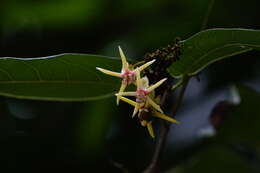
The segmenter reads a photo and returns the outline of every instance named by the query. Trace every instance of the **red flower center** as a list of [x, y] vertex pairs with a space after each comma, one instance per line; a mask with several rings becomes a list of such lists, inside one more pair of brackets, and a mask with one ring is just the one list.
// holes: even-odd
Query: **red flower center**
[[147, 94], [148, 95], [149, 94], [147, 90], [145, 89], [138, 89], [136, 92], [136, 102], [142, 103], [140, 102], [145, 102]]
[[128, 69], [126, 69], [121, 75], [122, 79], [123, 77], [123, 82], [127, 84], [128, 85], [134, 82], [136, 74], [136, 73]]

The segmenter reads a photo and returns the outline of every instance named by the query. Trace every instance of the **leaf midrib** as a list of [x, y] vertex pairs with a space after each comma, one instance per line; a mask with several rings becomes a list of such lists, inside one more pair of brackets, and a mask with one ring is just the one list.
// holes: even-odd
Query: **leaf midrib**
[[71, 102], [71, 101], [75, 102], [86, 101], [90, 101], [98, 99], [103, 99], [111, 96], [116, 92], [113, 92], [105, 94], [99, 96], [87, 97], [79, 97], [69, 98], [53, 97], [32, 96], [17, 94], [13, 94], [5, 92], [0, 92], [0, 95], [3, 96], [12, 97], [18, 99], [30, 99], [34, 100], [49, 101], [54, 101]]

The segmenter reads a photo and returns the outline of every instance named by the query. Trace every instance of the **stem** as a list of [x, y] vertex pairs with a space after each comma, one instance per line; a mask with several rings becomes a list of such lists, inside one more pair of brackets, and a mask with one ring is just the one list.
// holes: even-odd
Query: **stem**
[[202, 30], [206, 29], [210, 14], [214, 5], [215, 1], [216, 0], [211, 0], [209, 3], [206, 14], [205, 15], [204, 19], [202, 23], [200, 31], [201, 30]]
[[[170, 127], [170, 123], [164, 122], [163, 122], [162, 126], [161, 126], [159, 139], [156, 145], [155, 151], [151, 162], [150, 164], [143, 173], [158, 173], [160, 172], [158, 164], [159, 163], [159, 159], [162, 153], [162, 151], [166, 142], [167, 137]], [[188, 76], [184, 76], [182, 81], [178, 82], [173, 88], [174, 89], [178, 88], [181, 84], [182, 86], [178, 96], [176, 100], [176, 103], [173, 108], [172, 113], [173, 118], [176, 114], [180, 106], [182, 101], [190, 78]], [[207, 11], [203, 20], [200, 30], [204, 30], [207, 26], [207, 25], [210, 15], [211, 12], [215, 2], [215, 0], [210, 0], [207, 10]], [[169, 89], [164, 92], [163, 97], [161, 103], [161, 105], [164, 105], [165, 99], [166, 98], [168, 97], [171, 90], [170, 91]]]
[[[159, 139], [156, 145], [154, 154], [152, 160], [150, 164], [147, 168], [143, 173], [160, 173], [158, 164], [159, 163], [159, 159], [161, 155], [166, 142], [167, 137], [170, 127], [171, 124], [167, 122], [164, 121], [160, 129], [160, 134]], [[174, 105], [172, 113], [174, 117], [175, 116], [183, 98], [187, 85], [189, 81], [189, 77], [187, 76], [186, 75], [183, 79], [183, 84], [181, 88], [180, 92], [177, 98], [175, 106]], [[169, 95], [171, 91], [169, 89], [165, 91], [161, 102], [162, 106], [165, 102], [165, 100]]]
[[174, 105], [172, 113], [174, 117], [177, 112], [181, 104], [184, 94], [188, 84], [190, 78], [188, 76], [184, 76], [183, 79], [183, 84], [179, 94], [176, 100], [176, 104]]
[[172, 86], [172, 91], [173, 91], [178, 88], [183, 84], [183, 79], [181, 79], [181, 80], [176, 83], [176, 84]]

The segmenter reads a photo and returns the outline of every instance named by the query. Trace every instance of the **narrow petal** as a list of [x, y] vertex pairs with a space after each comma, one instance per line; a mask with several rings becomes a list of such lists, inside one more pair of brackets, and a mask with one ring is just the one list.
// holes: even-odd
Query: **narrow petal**
[[133, 111], [132, 117], [134, 117], [137, 113], [139, 109], [139, 107], [137, 103], [134, 109], [134, 113]]
[[152, 126], [152, 122], [151, 121], [147, 123], [147, 128], [149, 133], [152, 138], [156, 137], [155, 136], [154, 131]]
[[121, 96], [118, 95], [118, 94], [114, 94], [120, 98], [118, 99], [120, 99], [125, 102], [135, 107], [137, 104], [136, 102], [125, 97]]
[[166, 115], [156, 111], [155, 110], [153, 116], [155, 116], [155, 117], [163, 119], [172, 123], [176, 123], [179, 124], [179, 121], [176, 120], [168, 116], [166, 116]]
[[160, 107], [160, 105], [156, 104], [148, 95], [147, 99], [148, 103], [154, 108], [158, 111], [162, 113], [163, 113], [163, 111]]
[[122, 96], [136, 96], [136, 92], [121, 92], [117, 93], [117, 95]]
[[102, 68], [96, 67], [96, 69], [108, 75], [115, 76], [116, 77], [120, 77], [121, 79], [121, 73], [115, 72], [108, 70]]
[[163, 79], [152, 85], [146, 90], [149, 92], [150, 92], [154, 90], [158, 87], [164, 82], [168, 79], [166, 78]]
[[120, 46], [118, 46], [121, 59], [122, 63], [122, 69], [128, 69], [128, 63], [126, 59], [126, 57], [123, 52]]
[[[122, 81], [120, 88], [119, 93], [123, 92], [125, 89], [127, 85], [128, 84], [126, 84], [123, 82]], [[119, 105], [119, 101], [120, 99], [121, 98], [117, 97], [117, 102], [116, 100], [117, 105]]]
[[156, 61], [155, 59], [153, 60], [148, 62], [139, 67], [138, 67], [140, 71], [144, 70], [146, 68]]

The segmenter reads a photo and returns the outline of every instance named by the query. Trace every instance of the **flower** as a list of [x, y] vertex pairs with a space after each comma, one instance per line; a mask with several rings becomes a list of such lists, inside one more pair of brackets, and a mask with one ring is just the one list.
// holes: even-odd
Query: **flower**
[[150, 86], [149, 85], [149, 81], [147, 77], [146, 76], [142, 78], [140, 76], [140, 71], [137, 67], [136, 72], [136, 80], [137, 90], [133, 92], [120, 92], [115, 95], [118, 96], [135, 96], [136, 98], [137, 105], [136, 105], [132, 116], [135, 116], [139, 109], [147, 104], [151, 105], [153, 108], [162, 113], [163, 113], [162, 109], [160, 107], [157, 103], [155, 103], [151, 97], [153, 97], [154, 93], [152, 92], [164, 82], [168, 79], [166, 78], [165, 78]]
[[[120, 78], [122, 78], [121, 87], [120, 85], [119, 93], [123, 92], [127, 86], [133, 83], [135, 83], [136, 79], [136, 69], [133, 69], [129, 64], [126, 59], [126, 57], [123, 52], [119, 45], [119, 51], [122, 63], [122, 65], [121, 72], [115, 72], [98, 67], [96, 67], [96, 69], [108, 75], [114, 76]], [[144, 64], [137, 68], [141, 71], [148, 67], [149, 66], [153, 63], [155, 62], [155, 58], [154, 60], [148, 62]], [[117, 96], [117, 104], [119, 104], [119, 99]]]
[[147, 103], [146, 105], [140, 107], [139, 105], [140, 104], [135, 101], [129, 99], [125, 97], [119, 95], [118, 97], [123, 101], [135, 107], [135, 108], [137, 107], [139, 112], [138, 115], [138, 117], [142, 126], [145, 127], [147, 127], [148, 133], [149, 131], [150, 136], [154, 138], [155, 137], [153, 128], [152, 123], [151, 116], [162, 119], [168, 121], [172, 123], [178, 123], [180, 122], [158, 111], [148, 102]]
[[[116, 94], [117, 98], [117, 105], [119, 102], [119, 100], [126, 102], [135, 107], [132, 116], [133, 118], [138, 112], [138, 118], [140, 122], [143, 127], [147, 127], [147, 129], [151, 137], [155, 137], [153, 128], [152, 123], [152, 117], [156, 117], [173, 123], [179, 123], [178, 121], [164, 114], [159, 104], [156, 103], [154, 96], [155, 95], [154, 90], [164, 83], [168, 79], [166, 78], [162, 79], [155, 84], [149, 85], [149, 81], [146, 76], [142, 77], [140, 73], [142, 71], [153, 63], [154, 63], [155, 59], [135, 68], [131, 65], [129, 65], [123, 52], [119, 46], [119, 51], [122, 63], [121, 73], [115, 72], [98, 67], [96, 69], [106, 74], [117, 77], [122, 79], [121, 85], [118, 93]], [[136, 84], [136, 91], [125, 91], [126, 87], [131, 84]], [[136, 97], [135, 101], [127, 98], [124, 96], [132, 96]]]

